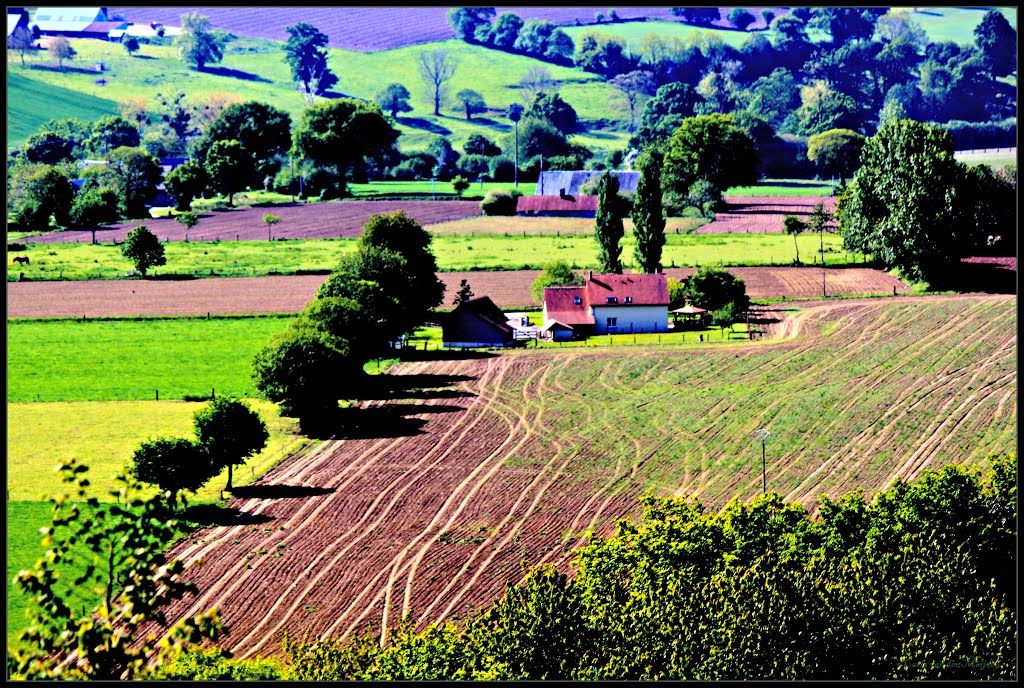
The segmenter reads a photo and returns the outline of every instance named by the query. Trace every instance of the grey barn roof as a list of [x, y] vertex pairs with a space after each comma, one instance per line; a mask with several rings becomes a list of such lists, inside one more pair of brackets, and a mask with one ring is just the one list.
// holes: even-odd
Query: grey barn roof
[[[591, 179], [597, 179], [604, 171], [567, 171], [541, 172], [534, 195], [558, 195], [562, 189], [568, 195], [576, 196], [580, 194], [580, 187]], [[618, 179], [621, 191], [635, 192], [640, 172], [618, 171], [614, 171], [610, 173]]]

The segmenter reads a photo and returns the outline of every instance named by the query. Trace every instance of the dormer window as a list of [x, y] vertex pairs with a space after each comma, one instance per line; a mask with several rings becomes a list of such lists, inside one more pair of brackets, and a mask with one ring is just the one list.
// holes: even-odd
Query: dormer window
[[617, 303], [618, 301], [617, 297], [613, 296], [608, 296], [610, 297], [606, 297], [606, 303]]
[[582, 302], [582, 298], [578, 296], [577, 296], [573, 298], [573, 301], [575, 305], [580, 305]]
[[632, 303], [632, 299], [633, 300], [631, 296], [625, 296], [624, 298], [624, 302], [627, 303]]

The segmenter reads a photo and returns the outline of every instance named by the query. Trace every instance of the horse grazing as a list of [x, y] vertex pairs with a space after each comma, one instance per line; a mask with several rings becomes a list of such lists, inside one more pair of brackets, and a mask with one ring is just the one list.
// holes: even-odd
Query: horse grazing
[[14, 263], [20, 263], [25, 265], [30, 264], [30, 258], [27, 256], [16, 256], [12, 259]]

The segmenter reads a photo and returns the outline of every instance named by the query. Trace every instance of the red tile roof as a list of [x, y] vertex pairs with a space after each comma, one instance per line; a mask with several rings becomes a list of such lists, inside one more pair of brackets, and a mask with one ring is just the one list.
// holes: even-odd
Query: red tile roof
[[[543, 297], [546, 310], [546, 315], [549, 320], [556, 320], [563, 324], [572, 326], [579, 325], [593, 325], [595, 322], [587, 301], [586, 287], [545, 287]], [[579, 298], [580, 303], [575, 303], [575, 298]]]
[[541, 196], [522, 196], [518, 198], [516, 211], [520, 213], [527, 212], [596, 212], [597, 206], [597, 196], [570, 196], [564, 197], [557, 195], [543, 195]]
[[[618, 274], [588, 275], [586, 284], [587, 300], [590, 306], [615, 305], [668, 305], [670, 301], [668, 292], [667, 277], [663, 272], [655, 274]], [[615, 298], [616, 301], [609, 303], [608, 298]]]

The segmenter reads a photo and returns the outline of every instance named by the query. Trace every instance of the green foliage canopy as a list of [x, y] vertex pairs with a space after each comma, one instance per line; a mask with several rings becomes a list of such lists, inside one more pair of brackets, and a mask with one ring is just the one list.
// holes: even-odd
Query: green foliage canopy
[[756, 167], [758, 159], [753, 142], [745, 131], [734, 125], [732, 117], [726, 115], [714, 114], [686, 118], [669, 140], [665, 156], [662, 180], [664, 189], [679, 198], [683, 197], [693, 183], [702, 178], [707, 180], [719, 189], [727, 189], [733, 186], [748, 185], [756, 183]]
[[165, 265], [166, 261], [164, 247], [156, 236], [144, 226], [138, 226], [130, 231], [127, 235], [124, 242], [121, 246], [122, 255], [132, 261], [143, 278], [151, 267]]

